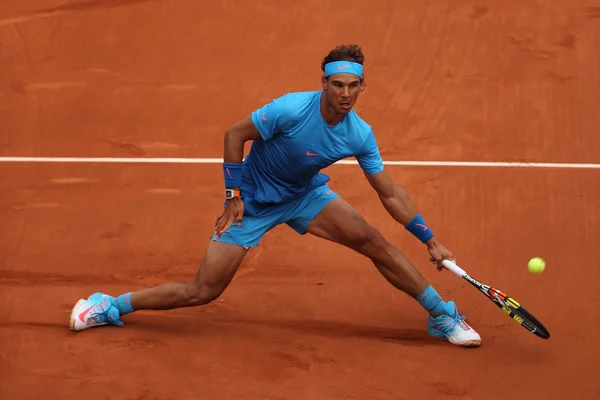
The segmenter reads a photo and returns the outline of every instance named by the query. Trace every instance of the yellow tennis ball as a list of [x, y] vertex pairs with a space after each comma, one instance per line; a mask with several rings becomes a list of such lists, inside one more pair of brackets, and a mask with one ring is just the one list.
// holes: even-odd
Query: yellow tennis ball
[[542, 273], [545, 269], [545, 262], [542, 258], [536, 257], [530, 260], [528, 264], [528, 269], [531, 273], [538, 274]]

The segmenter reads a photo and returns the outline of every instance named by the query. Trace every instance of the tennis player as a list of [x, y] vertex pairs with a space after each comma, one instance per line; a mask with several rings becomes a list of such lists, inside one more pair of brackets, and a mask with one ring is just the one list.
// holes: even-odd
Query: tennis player
[[[375, 229], [364, 220], [361, 214], [328, 186], [329, 177], [319, 171], [341, 159], [355, 157], [366, 178], [391, 216], [426, 246], [431, 260], [441, 271], [443, 259], [453, 259], [453, 254], [441, 244], [404, 190], [394, 183], [384, 168], [376, 140], [371, 128], [353, 109], [359, 95], [365, 88], [363, 70], [364, 56], [359, 46], [343, 45], [332, 50], [322, 61], [322, 90], [288, 93], [266, 104], [229, 128], [224, 134], [224, 160], [223, 167], [225, 202], [222, 214], [216, 219], [215, 228], [199, 270], [190, 282], [168, 283], [138, 291], [124, 293], [115, 297], [97, 291], [74, 305], [70, 318], [70, 328], [75, 331], [105, 325], [123, 325], [121, 317], [138, 310], [164, 310], [205, 305], [217, 299], [228, 286], [249, 249], [257, 246], [266, 233], [280, 224], [286, 224], [301, 235], [308, 233], [345, 246], [369, 258], [388, 282], [417, 301], [428, 314], [427, 333], [459, 346], [479, 346], [481, 337], [466, 321], [453, 301], [446, 302], [406, 258]], [[252, 141], [251, 151], [243, 160], [244, 143]]]

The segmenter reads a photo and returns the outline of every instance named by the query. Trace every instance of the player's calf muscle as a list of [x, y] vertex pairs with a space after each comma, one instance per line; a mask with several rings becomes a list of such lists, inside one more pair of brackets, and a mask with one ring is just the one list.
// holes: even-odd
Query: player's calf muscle
[[136, 309], [162, 310], [203, 305], [212, 302], [221, 295], [230, 283], [246, 253], [244, 248], [223, 243], [211, 242], [198, 272], [192, 281], [181, 283], [169, 283], [133, 293], [131, 297], [131, 304]]
[[359, 249], [361, 253], [370, 258], [376, 267], [389, 283], [413, 297], [417, 296], [429, 285], [426, 281], [411, 263], [404, 257], [400, 251], [393, 246], [373, 227], [366, 228], [370, 231], [365, 237], [367, 238]]
[[188, 306], [197, 306], [207, 304], [217, 299], [224, 291], [227, 286], [227, 281], [221, 284], [210, 286], [203, 282], [198, 282], [192, 281], [185, 286], [185, 300]]
[[211, 285], [197, 279], [189, 282], [174, 282], [168, 283], [148, 289], [133, 293], [131, 299], [132, 306], [136, 309], [164, 310], [185, 307], [199, 306], [210, 303], [218, 298], [225, 290], [229, 282], [224, 276], [218, 283]]

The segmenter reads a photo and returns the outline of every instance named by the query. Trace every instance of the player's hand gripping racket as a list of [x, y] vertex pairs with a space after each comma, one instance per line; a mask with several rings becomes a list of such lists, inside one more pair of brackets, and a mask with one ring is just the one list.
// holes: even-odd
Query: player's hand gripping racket
[[550, 333], [538, 320], [525, 309], [518, 302], [501, 291], [488, 285], [480, 283], [469, 275], [454, 262], [447, 260], [443, 260], [443, 266], [461, 278], [467, 281], [477, 288], [506, 313], [515, 321], [523, 327], [539, 337], [546, 339], [550, 338]]

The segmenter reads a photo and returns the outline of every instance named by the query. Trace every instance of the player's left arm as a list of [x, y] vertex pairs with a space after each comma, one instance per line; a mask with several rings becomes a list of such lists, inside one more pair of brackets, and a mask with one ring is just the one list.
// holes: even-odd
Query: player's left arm
[[370, 185], [377, 193], [384, 207], [390, 215], [423, 243], [427, 246], [429, 252], [431, 257], [430, 261], [435, 262], [440, 271], [443, 267], [442, 261], [445, 259], [454, 259], [453, 254], [448, 250], [437, 240], [432, 231], [405, 190], [394, 182], [386, 170], [373, 174], [363, 171]]
[[439, 270], [443, 268], [442, 259], [454, 259], [453, 254], [438, 242], [432, 231], [405, 190], [395, 183], [384, 168], [377, 144], [373, 134], [371, 133], [357, 157], [359, 163], [371, 187], [376, 191], [383, 206], [392, 217], [422, 242], [426, 245], [431, 256], [431, 261], [436, 263]]
[[[406, 227], [419, 213], [416, 206], [404, 189], [397, 185], [388, 174], [385, 169], [380, 172], [371, 174], [366, 171], [363, 171], [370, 185], [376, 192], [384, 207], [394, 219]], [[427, 234], [424, 238], [428, 238], [433, 234]]]

